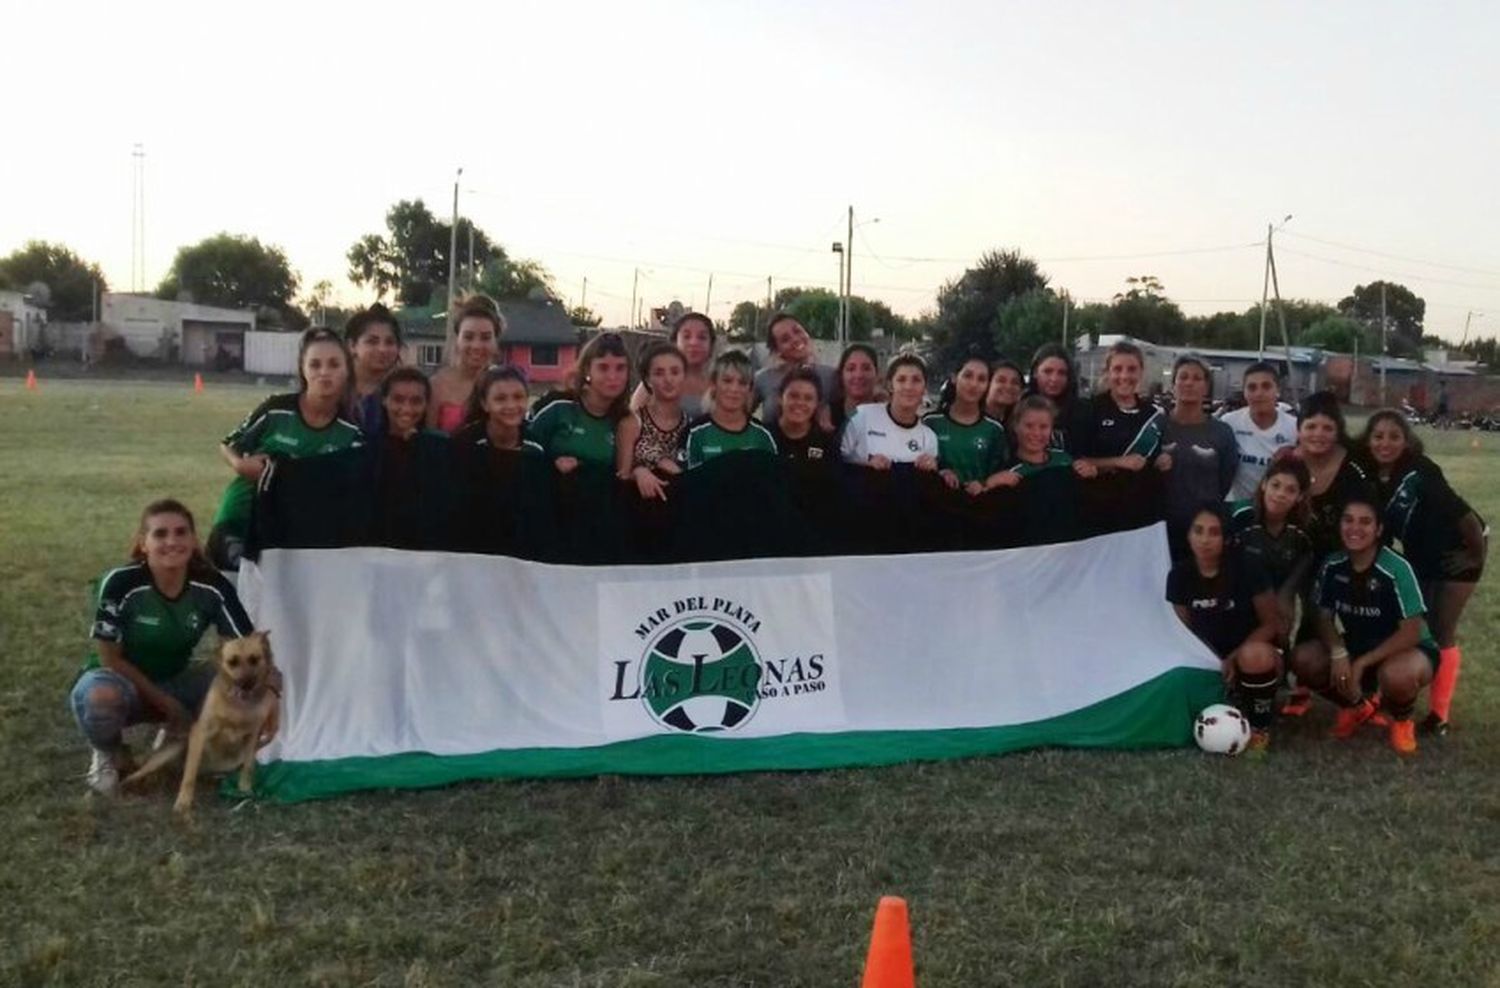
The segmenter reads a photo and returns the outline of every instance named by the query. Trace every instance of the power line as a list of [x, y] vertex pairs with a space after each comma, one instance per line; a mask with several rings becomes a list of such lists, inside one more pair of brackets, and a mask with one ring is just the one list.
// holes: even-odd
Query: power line
[[1500, 277], [1500, 271], [1456, 265], [1433, 261], [1366, 248], [1288, 231], [1284, 231], [1284, 235], [1328, 246], [1390, 259], [1468, 273]]
[[1486, 285], [1440, 278], [1417, 274], [1398, 272], [1391, 272], [1381, 268], [1373, 267], [1288, 248], [1284, 248], [1285, 253], [1334, 265], [1368, 272], [1381, 275], [1387, 278], [1399, 278], [1405, 281], [1421, 281], [1492, 292], [1500, 292], [1500, 285]]

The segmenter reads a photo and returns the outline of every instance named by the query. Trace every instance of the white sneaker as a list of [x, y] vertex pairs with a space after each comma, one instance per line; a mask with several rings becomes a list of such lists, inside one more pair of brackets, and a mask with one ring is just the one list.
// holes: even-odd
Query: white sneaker
[[90, 766], [86, 778], [86, 783], [91, 790], [99, 795], [110, 796], [115, 795], [119, 782], [119, 773], [113, 754], [95, 748], [92, 753]]

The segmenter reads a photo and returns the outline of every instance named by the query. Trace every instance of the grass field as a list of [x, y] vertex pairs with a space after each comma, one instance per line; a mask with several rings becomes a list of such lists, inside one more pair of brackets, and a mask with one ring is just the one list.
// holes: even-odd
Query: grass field
[[[1210, 759], [1194, 751], [1133, 754], [1049, 751], [992, 759], [868, 770], [727, 777], [476, 784], [435, 791], [372, 794], [297, 806], [238, 805], [205, 798], [191, 828], [172, 823], [167, 794], [105, 802], [85, 798], [81, 777], [88, 759], [63, 700], [87, 644], [86, 582], [120, 560], [141, 505], [160, 494], [181, 496], [206, 520], [227, 477], [214, 443], [259, 397], [252, 389], [212, 387], [200, 396], [181, 385], [48, 384], [35, 395], [0, 379], [0, 850], [0, 984], [175, 985], [856, 985], [877, 896], [897, 893], [910, 899], [920, 985], [1500, 985], [1500, 645], [1500, 599], [1492, 580], [1477, 594], [1464, 627], [1467, 659], [1451, 737], [1401, 762], [1375, 732], [1347, 744], [1323, 740], [1327, 710], [1280, 730], [1266, 761]], [[1499, 435], [1428, 437], [1453, 482], [1488, 518], [1500, 518]]]

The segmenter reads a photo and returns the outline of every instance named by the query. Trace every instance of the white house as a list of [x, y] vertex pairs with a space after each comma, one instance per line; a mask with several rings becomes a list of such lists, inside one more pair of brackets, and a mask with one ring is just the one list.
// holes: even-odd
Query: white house
[[45, 309], [34, 302], [31, 296], [19, 291], [6, 290], [0, 292], [0, 357], [22, 356], [41, 340], [42, 328], [47, 322]]
[[184, 363], [193, 366], [213, 366], [222, 362], [224, 366], [237, 368], [243, 366], [245, 335], [256, 328], [256, 312], [159, 299], [152, 296], [127, 293], [106, 293], [102, 296], [100, 314], [106, 334], [121, 338], [130, 351], [139, 356]]

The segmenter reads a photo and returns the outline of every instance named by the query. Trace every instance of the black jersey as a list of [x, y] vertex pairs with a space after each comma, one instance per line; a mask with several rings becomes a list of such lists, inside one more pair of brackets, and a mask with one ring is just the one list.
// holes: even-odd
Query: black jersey
[[[1233, 544], [1248, 556], [1257, 560], [1265, 571], [1274, 589], [1279, 591], [1301, 566], [1310, 574], [1313, 556], [1311, 540], [1302, 528], [1290, 522], [1284, 524], [1279, 534], [1272, 534], [1262, 523], [1257, 514], [1254, 501], [1235, 502], [1232, 510], [1229, 537]], [[1306, 587], [1306, 581], [1299, 581], [1302, 587]]]
[[[1351, 655], [1357, 657], [1375, 649], [1395, 633], [1404, 619], [1425, 615], [1426, 605], [1414, 571], [1408, 562], [1392, 549], [1382, 546], [1370, 566], [1362, 571], [1355, 570], [1349, 553], [1342, 551], [1331, 554], [1321, 566], [1313, 593], [1317, 606], [1335, 617], [1341, 627], [1343, 640]], [[1435, 653], [1436, 646], [1424, 621], [1419, 648]]]
[[1389, 545], [1399, 541], [1404, 555], [1423, 581], [1442, 578], [1442, 555], [1464, 545], [1459, 525], [1474, 509], [1449, 485], [1440, 467], [1426, 456], [1416, 456], [1397, 465], [1389, 480], [1381, 481], [1373, 471], [1381, 504], [1384, 539]]
[[1310, 514], [1307, 533], [1317, 557], [1321, 559], [1328, 554], [1339, 550], [1342, 546], [1339, 530], [1340, 519], [1344, 501], [1350, 494], [1367, 487], [1368, 474], [1352, 456], [1346, 456], [1332, 482], [1323, 494], [1310, 496]]
[[1151, 460], [1161, 448], [1164, 415], [1152, 404], [1140, 398], [1132, 409], [1121, 408], [1109, 393], [1094, 395], [1084, 407], [1085, 412], [1080, 418], [1080, 432], [1075, 441], [1075, 455], [1098, 458], [1112, 458], [1136, 453]]
[[1220, 573], [1210, 580], [1202, 576], [1193, 557], [1175, 563], [1168, 575], [1166, 597], [1169, 602], [1187, 608], [1189, 628], [1222, 660], [1240, 646], [1260, 624], [1253, 601], [1256, 596], [1272, 589], [1269, 578], [1257, 559], [1228, 546]]
[[840, 461], [838, 440], [834, 433], [825, 431], [813, 425], [805, 435], [799, 438], [788, 437], [780, 428], [779, 419], [769, 427], [778, 455], [784, 459], [803, 461], [821, 461], [832, 464]]

